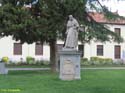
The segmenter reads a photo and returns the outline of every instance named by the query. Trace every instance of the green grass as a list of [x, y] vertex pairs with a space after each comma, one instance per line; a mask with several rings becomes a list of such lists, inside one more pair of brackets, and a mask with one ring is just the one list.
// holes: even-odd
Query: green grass
[[[48, 65], [6, 65], [7, 68], [50, 68], [50, 66]], [[125, 65], [87, 65], [89, 66], [85, 65], [82, 65], [81, 68], [94, 68], [107, 67], [125, 67]]]
[[47, 68], [51, 66], [48, 65], [6, 65], [7, 68]]
[[125, 67], [125, 63], [124, 65], [115, 64], [111, 64], [113, 65], [81, 65], [81, 67], [85, 68], [83, 67], [89, 68], [90, 67], [94, 68], [103, 67]]
[[81, 80], [67, 81], [62, 81], [58, 79], [58, 74], [53, 74], [48, 71], [10, 71], [8, 75], [0, 75], [0, 90], [3, 89], [19, 89], [22, 91], [18, 92], [6, 92], [0, 91], [0, 93], [125, 93], [125, 70], [82, 70], [81, 73]]

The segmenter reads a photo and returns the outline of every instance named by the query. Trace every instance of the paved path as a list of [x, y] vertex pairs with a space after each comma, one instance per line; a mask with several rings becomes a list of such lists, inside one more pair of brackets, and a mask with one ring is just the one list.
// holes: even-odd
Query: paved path
[[[94, 66], [94, 68], [90, 67], [91, 68], [82, 68], [80, 69], [87, 70], [121, 70], [121, 69], [125, 70], [125, 67], [99, 67], [95, 68]], [[6, 68], [10, 71], [11, 69], [12, 71], [17, 70], [50, 70], [50, 68]]]

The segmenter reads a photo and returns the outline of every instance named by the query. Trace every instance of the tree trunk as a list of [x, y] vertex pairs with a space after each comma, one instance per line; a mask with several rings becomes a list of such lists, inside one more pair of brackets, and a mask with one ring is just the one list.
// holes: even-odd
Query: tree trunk
[[50, 41], [50, 62], [51, 70], [52, 72], [56, 72], [56, 70], [57, 66], [56, 68], [57, 62], [57, 50], [56, 41], [52, 41], [51, 43]]

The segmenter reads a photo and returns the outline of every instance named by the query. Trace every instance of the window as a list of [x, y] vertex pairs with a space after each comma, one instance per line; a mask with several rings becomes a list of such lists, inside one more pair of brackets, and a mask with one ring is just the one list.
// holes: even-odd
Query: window
[[114, 51], [115, 52], [114, 55], [115, 59], [120, 59], [121, 57], [121, 46], [117, 45], [116, 44]]
[[35, 48], [35, 55], [43, 55], [43, 45], [40, 43], [36, 43]]
[[121, 29], [119, 28], [115, 28], [115, 33], [120, 36], [121, 34]]
[[97, 56], [103, 56], [103, 45], [97, 45]]
[[22, 55], [22, 44], [18, 43], [14, 43], [14, 55]]
[[81, 56], [82, 58], [84, 55], [84, 45], [79, 45], [78, 48], [78, 50], [82, 53]]

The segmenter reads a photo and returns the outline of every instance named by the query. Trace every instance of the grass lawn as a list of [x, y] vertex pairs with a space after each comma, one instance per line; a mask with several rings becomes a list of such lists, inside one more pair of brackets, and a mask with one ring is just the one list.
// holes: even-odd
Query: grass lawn
[[120, 65], [116, 64], [118, 65], [113, 64], [111, 65], [81, 65], [81, 67], [85, 68], [83, 67], [88, 68], [92, 68], [105, 67], [125, 67], [125, 65]]
[[48, 65], [6, 65], [7, 68], [47, 68], [51, 66]]
[[[50, 68], [50, 66], [48, 65], [18, 65], [6, 64], [6, 67], [9, 68]], [[92, 68], [105, 67], [125, 67], [125, 63], [124, 65], [116, 64], [118, 65], [114, 64], [110, 64], [112, 65], [81, 65], [81, 68]]]
[[[10, 71], [8, 75], [0, 75], [0, 93], [125, 93], [125, 70], [82, 70], [81, 73], [82, 80], [68, 81], [62, 81], [58, 79], [58, 74], [53, 74], [48, 71]], [[2, 89], [20, 89], [20, 91], [14, 92], [10, 91], [6, 92], [2, 91]]]

